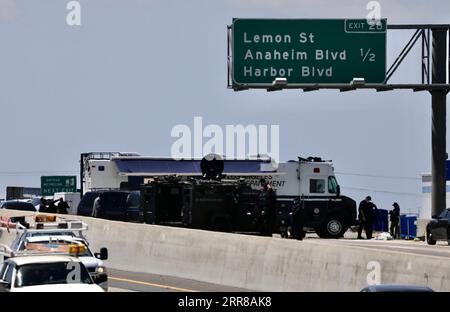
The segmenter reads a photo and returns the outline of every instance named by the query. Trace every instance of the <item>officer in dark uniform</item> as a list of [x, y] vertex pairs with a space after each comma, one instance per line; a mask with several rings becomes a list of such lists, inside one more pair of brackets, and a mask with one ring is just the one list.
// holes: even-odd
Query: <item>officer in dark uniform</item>
[[267, 198], [268, 204], [267, 202], [268, 212], [268, 228], [270, 236], [272, 236], [272, 233], [277, 232], [276, 228], [277, 210], [276, 204], [277, 202], [277, 198], [276, 191], [273, 189], [271, 184], [267, 184]]
[[50, 213], [57, 213], [57, 208], [55, 204], [55, 203], [60, 200], [51, 200], [51, 199], [47, 201], [47, 211], [45, 212]]
[[103, 198], [103, 194], [99, 194], [96, 198], [93, 203], [92, 216], [92, 217], [99, 218], [102, 216], [102, 210]]
[[259, 227], [259, 231], [261, 235], [268, 236], [272, 236], [275, 227], [276, 219], [276, 194], [269, 183], [263, 179], [261, 179], [261, 184], [263, 188], [260, 192], [258, 200]]
[[362, 236], [361, 236], [363, 228], [364, 228], [366, 235], [367, 240], [372, 238], [372, 237], [374, 217], [375, 216], [374, 211], [374, 209], [378, 209], [376, 205], [372, 203], [371, 198], [370, 196], [367, 196], [364, 200], [360, 202], [359, 209], [358, 208], [359, 216], [359, 220], [358, 239], [362, 239]]
[[64, 198], [60, 198], [59, 201], [57, 208], [58, 208], [58, 213], [61, 214], [66, 214], [68, 213], [68, 209], [70, 208], [67, 202], [62, 199]]
[[296, 199], [293, 204], [293, 211], [291, 217], [291, 221], [293, 233], [292, 234], [294, 239], [301, 240], [305, 237], [306, 233], [303, 229], [305, 215], [304, 207], [301, 205], [300, 200]]
[[400, 208], [398, 203], [394, 201], [393, 205], [394, 209], [389, 212], [391, 225], [390, 228], [390, 233], [391, 235], [394, 239], [399, 238], [399, 230], [400, 212]]
[[39, 212], [43, 212], [43, 213], [47, 212], [48, 208], [47, 207], [47, 202], [44, 197], [41, 197], [40, 199]]

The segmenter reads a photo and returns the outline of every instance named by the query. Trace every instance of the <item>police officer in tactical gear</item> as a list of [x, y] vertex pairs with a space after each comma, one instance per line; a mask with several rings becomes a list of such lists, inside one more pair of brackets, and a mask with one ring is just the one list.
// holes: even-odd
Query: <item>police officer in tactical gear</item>
[[263, 188], [260, 193], [258, 201], [259, 211], [259, 230], [262, 235], [267, 236], [271, 236], [275, 229], [276, 217], [276, 193], [273, 189], [269, 182], [262, 179], [260, 181]]
[[399, 238], [399, 231], [400, 211], [400, 207], [398, 203], [394, 201], [393, 205], [394, 209], [389, 212], [391, 225], [390, 228], [390, 233], [391, 235], [394, 239]]
[[305, 214], [304, 208], [301, 204], [299, 199], [295, 199], [293, 205], [293, 211], [291, 216], [292, 232], [293, 238], [298, 239], [296, 240], [301, 240], [305, 237], [306, 233], [303, 229]]
[[359, 220], [358, 239], [363, 239], [363, 237], [361, 236], [363, 228], [364, 228], [366, 235], [367, 240], [372, 238], [373, 225], [374, 219], [374, 210], [378, 208], [377, 207], [376, 205], [372, 203], [371, 198], [370, 196], [367, 196], [364, 200], [360, 202], [359, 209], [358, 208], [359, 216]]
[[70, 208], [67, 202], [62, 199], [64, 198], [60, 198], [59, 201], [57, 208], [59, 214], [66, 214], [68, 213], [68, 209]]

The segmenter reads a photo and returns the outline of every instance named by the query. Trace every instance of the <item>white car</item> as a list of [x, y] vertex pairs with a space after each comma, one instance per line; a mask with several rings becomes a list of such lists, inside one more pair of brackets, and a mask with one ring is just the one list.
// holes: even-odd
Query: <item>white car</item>
[[78, 258], [67, 255], [49, 254], [45, 255], [40, 254], [36, 255], [26, 255], [16, 256], [6, 259], [0, 269], [0, 292], [103, 292], [102, 288], [95, 284], [83, 263]]
[[95, 282], [106, 291], [108, 290], [108, 282], [107, 271], [102, 259], [108, 258], [105, 256], [101, 256], [101, 253], [93, 253], [89, 247], [87, 242], [84, 238], [67, 235], [39, 235], [35, 236], [23, 237], [23, 240], [19, 244], [14, 251], [20, 251], [33, 250], [43, 252], [50, 252], [53, 250], [57, 251], [59, 249], [71, 244], [75, 244], [85, 246], [85, 250], [77, 255], [77, 256], [84, 265]]
[[[79, 224], [80, 227], [76, 229], [62, 228], [56, 227], [62, 223], [47, 223], [48, 228], [38, 229], [27, 229], [20, 225], [18, 226], [19, 232], [16, 238], [11, 244], [10, 249], [14, 252], [19, 252], [29, 250], [41, 251], [42, 252], [55, 251], [60, 247], [64, 245], [75, 244], [86, 246], [85, 250], [77, 255], [87, 269], [94, 281], [106, 291], [108, 290], [108, 277], [106, 268], [103, 261], [108, 259], [108, 252], [106, 248], [101, 248], [99, 253], [94, 253], [91, 249], [86, 239], [82, 235], [82, 231], [87, 230], [87, 226], [82, 222], [69, 222], [69, 224]], [[32, 248], [32, 246], [38, 244], [40, 248]]]

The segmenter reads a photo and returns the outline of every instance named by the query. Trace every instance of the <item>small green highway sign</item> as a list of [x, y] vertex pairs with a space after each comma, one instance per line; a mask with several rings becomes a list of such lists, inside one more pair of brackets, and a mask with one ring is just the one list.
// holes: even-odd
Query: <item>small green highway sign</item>
[[55, 193], [60, 192], [77, 192], [76, 185], [76, 176], [41, 176], [41, 196], [51, 196]]
[[366, 19], [234, 19], [231, 28], [232, 35], [231, 44], [232, 57], [231, 76], [233, 86], [259, 84], [271, 85], [276, 78], [286, 78], [288, 84], [319, 83], [349, 83], [355, 78], [364, 78], [366, 83], [384, 83], [386, 75], [386, 19], [380, 20], [378, 24], [369, 24]]

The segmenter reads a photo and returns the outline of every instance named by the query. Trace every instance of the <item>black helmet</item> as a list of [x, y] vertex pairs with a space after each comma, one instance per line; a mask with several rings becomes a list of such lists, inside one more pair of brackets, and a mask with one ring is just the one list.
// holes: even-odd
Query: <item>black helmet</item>
[[396, 202], [394, 202], [393, 205], [393, 207], [398, 208], [399, 206], [400, 205]]
[[371, 201], [371, 199], [372, 201], [371, 196], [367, 196], [366, 199], [367, 201]]

